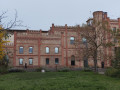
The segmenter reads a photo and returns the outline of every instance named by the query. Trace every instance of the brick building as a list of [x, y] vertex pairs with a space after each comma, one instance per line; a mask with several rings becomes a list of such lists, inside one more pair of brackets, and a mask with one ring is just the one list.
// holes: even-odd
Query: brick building
[[[46, 67], [53, 68], [57, 66], [58, 67], [64, 67], [79, 68], [84, 67], [84, 61], [82, 55], [82, 49], [81, 52], [81, 57], [79, 58], [76, 57], [77, 49], [74, 44], [75, 38], [78, 37], [82, 42], [82, 37], [77, 34], [77, 33], [72, 26], [67, 26], [67, 24], [64, 26], [55, 26], [53, 23], [52, 26], [51, 25], [50, 30], [46, 31], [38, 30], [40, 31], [32, 30], [9, 30], [8, 32], [11, 36], [8, 40], [12, 42], [6, 44], [6, 48], [8, 53], [9, 59], [9, 64], [10, 66], [19, 67], [24, 67], [25, 63], [27, 63], [28, 67], [34, 68], [37, 67]], [[101, 21], [105, 20], [109, 22], [109, 27], [114, 30], [120, 29], [120, 18], [119, 18], [115, 20], [111, 19], [108, 16], [107, 18], [107, 13], [102, 11], [97, 11], [93, 13], [93, 18], [89, 19], [88, 18], [87, 24], [90, 25], [91, 25], [93, 20], [95, 19], [96, 20]], [[102, 60], [98, 61], [98, 66], [101, 67], [101, 63], [104, 62], [105, 66], [108, 67], [111, 65], [111, 60], [100, 59]], [[114, 54], [114, 48], [107, 48], [103, 51], [107, 54]], [[111, 39], [109, 34], [105, 36], [108, 37], [108, 41], [113, 43], [113, 39]], [[93, 61], [88, 61], [89, 66], [93, 66]], [[81, 46], [83, 45], [81, 42]]]

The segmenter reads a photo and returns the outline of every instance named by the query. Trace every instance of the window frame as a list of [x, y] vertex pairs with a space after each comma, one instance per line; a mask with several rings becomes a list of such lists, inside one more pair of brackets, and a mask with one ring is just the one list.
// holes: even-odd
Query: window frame
[[[46, 54], [49, 54], [50, 52], [50, 48], [47, 46], [45, 49]], [[48, 47], [48, 51], [47, 53], [47, 49]]]
[[71, 36], [70, 39], [70, 44], [74, 44], [75, 42], [75, 37]]
[[[33, 58], [29, 58], [29, 65], [32, 65], [33, 65]], [[32, 64], [30, 62], [30, 60], [32, 60]]]
[[[33, 52], [33, 47], [31, 45], [29, 48], [29, 54], [32, 54]], [[30, 50], [32, 47], [32, 52], [30, 52]]]
[[[55, 64], [60, 64], [59, 63], [59, 58], [55, 58]], [[57, 63], [56, 62], [57, 59]]]
[[[24, 48], [25, 47], [21, 46], [19, 48], [19, 54], [23, 54], [24, 50]], [[22, 53], [21, 51], [22, 48]]]
[[[59, 47], [55, 47], [55, 54], [58, 54], [59, 52]], [[58, 49], [57, 51], [56, 53], [56, 49]]]
[[[23, 65], [23, 58], [19, 58], [19, 59], [19, 65]], [[22, 60], [22, 64], [20, 63], [21, 61], [20, 60]]]
[[[46, 65], [49, 65], [49, 58], [46, 58]], [[48, 60], [48, 64], [47, 62]]]

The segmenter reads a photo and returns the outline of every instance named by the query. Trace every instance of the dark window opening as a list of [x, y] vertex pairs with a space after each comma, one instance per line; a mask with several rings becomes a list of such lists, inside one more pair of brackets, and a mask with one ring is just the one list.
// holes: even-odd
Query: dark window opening
[[46, 63], [48, 66], [49, 62], [49, 58], [46, 58]]
[[71, 57], [71, 65], [74, 66], [75, 64], [75, 56], [73, 54]]
[[55, 64], [59, 64], [59, 59], [57, 58], [55, 58]]
[[104, 68], [104, 62], [101, 62], [101, 67]]
[[71, 61], [71, 65], [74, 66], [75, 66], [75, 61]]

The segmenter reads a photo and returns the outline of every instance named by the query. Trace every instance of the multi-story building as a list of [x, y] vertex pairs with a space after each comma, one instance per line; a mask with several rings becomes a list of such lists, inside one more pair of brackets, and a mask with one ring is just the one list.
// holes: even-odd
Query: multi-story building
[[[82, 48], [81, 50], [81, 54], [79, 58], [76, 55], [78, 47], [77, 49], [74, 44], [75, 40], [76, 37], [80, 37], [79, 38], [82, 42], [82, 37], [77, 34], [77, 33], [72, 26], [67, 26], [67, 24], [64, 26], [55, 26], [53, 23], [51, 28], [50, 26], [50, 30], [46, 31], [40, 30], [39, 31], [33, 30], [10, 30], [8, 31], [11, 36], [9, 39], [10, 43], [6, 44], [8, 54], [9, 58], [9, 64], [10, 66], [19, 67], [24, 67], [26, 62], [28, 67], [46, 67], [53, 68], [57, 66], [58, 67], [72, 67], [79, 68], [84, 67], [84, 61], [82, 55]], [[109, 22], [109, 27], [114, 30], [120, 29], [120, 18], [118, 18], [117, 20], [109, 19], [111, 18], [107, 17], [107, 13], [102, 11], [97, 11], [93, 13], [93, 18], [89, 19], [87, 22], [88, 25], [92, 25], [91, 24], [94, 19], [99, 21], [106, 20]], [[104, 63], [106, 67], [111, 65], [111, 60], [106, 60], [103, 58], [99, 61], [98, 62], [98, 66], [101, 67], [101, 63]], [[112, 48], [108, 48], [104, 50], [106, 54], [112, 54]], [[108, 37], [108, 42], [112, 41], [112, 39], [110, 39], [110, 35], [109, 34], [105, 36]], [[88, 61], [89, 66], [93, 66], [93, 61]], [[81, 45], [82, 47], [83, 43], [81, 43]], [[81, 31], [82, 33], [82, 30]]]

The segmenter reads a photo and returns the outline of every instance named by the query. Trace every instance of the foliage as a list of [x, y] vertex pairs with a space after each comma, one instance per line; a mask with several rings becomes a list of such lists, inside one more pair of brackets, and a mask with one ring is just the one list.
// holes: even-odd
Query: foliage
[[43, 67], [40, 67], [36, 69], [37, 72], [41, 72], [42, 68]]
[[7, 33], [2, 29], [0, 29], [0, 60], [2, 60], [5, 54], [4, 50], [5, 46], [4, 44], [8, 42], [9, 41], [5, 41], [4, 38], [7, 36], [5, 34]]
[[89, 68], [84, 68], [84, 71], [87, 72], [91, 72], [93, 70]]
[[115, 47], [115, 57], [112, 61], [112, 66], [115, 68], [120, 69], [120, 47]]
[[12, 68], [8, 70], [9, 73], [18, 72], [26, 72], [22, 69]]
[[[81, 40], [80, 37], [78, 37], [76, 40], [75, 46], [78, 48], [81, 48], [77, 50], [78, 54], [77, 56], [79, 57], [84, 57], [82, 58], [86, 57], [88, 61], [90, 57], [91, 58], [93, 59], [95, 72], [97, 72], [97, 64], [98, 60], [102, 57], [103, 58], [107, 58], [112, 59], [108, 57], [110, 56], [108, 56], [104, 54], [104, 49], [102, 48], [109, 48], [113, 46], [113, 43], [109, 42], [107, 42], [108, 38], [109, 37], [106, 37], [107, 34], [111, 34], [111, 30], [108, 27], [108, 23], [105, 21], [97, 21], [93, 19], [93, 21], [92, 25], [84, 26], [82, 27], [76, 26], [76, 31], [78, 35], [79, 36], [83, 39], [84, 38], [86, 39], [85, 41], [83, 40], [81, 41]], [[81, 42], [85, 45], [81, 46], [79, 45], [81, 45]], [[81, 56], [81, 50], [82, 52], [83, 55]], [[112, 39], [112, 35], [110, 35], [111, 37]]]
[[0, 74], [3, 74], [8, 73], [8, 68], [5, 66], [0, 66]]
[[59, 69], [58, 72], [69, 72], [71, 70], [69, 68], [65, 67], [66, 68]]
[[38, 72], [33, 72], [17, 73], [13, 73], [7, 74], [0, 76], [0, 89], [3, 90], [120, 90], [120, 80], [115, 78], [108, 77], [103, 75], [95, 74], [92, 72], [86, 72], [76, 71], [73, 71], [69, 72], [48, 72], [44, 73]]
[[105, 73], [105, 75], [113, 77], [120, 77], [120, 70], [118, 69], [112, 68], [108, 68]]

